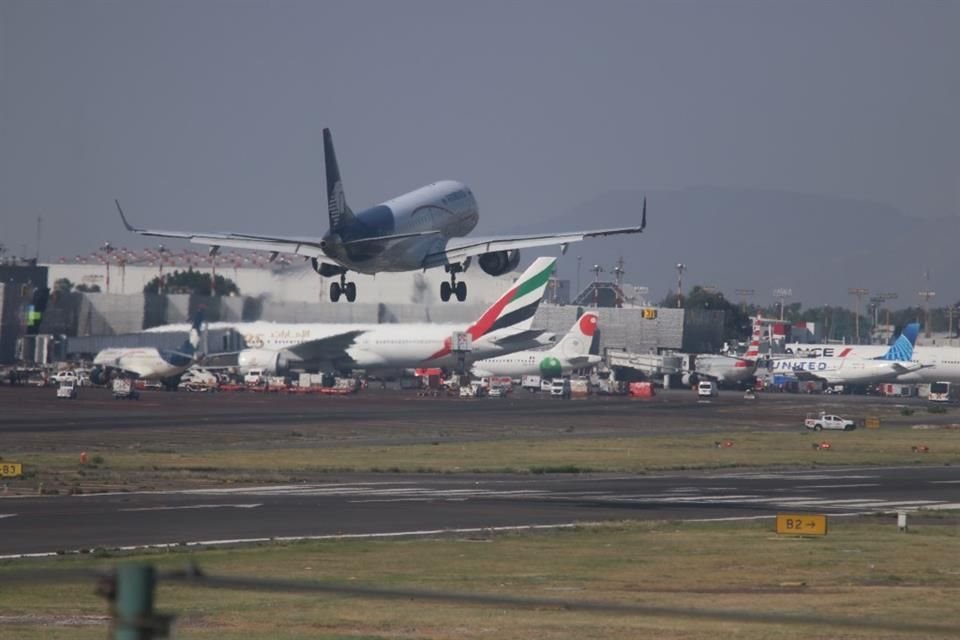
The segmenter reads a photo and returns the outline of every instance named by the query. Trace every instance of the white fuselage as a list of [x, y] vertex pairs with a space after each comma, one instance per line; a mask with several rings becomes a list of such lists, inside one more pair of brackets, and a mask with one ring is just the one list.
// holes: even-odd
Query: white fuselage
[[574, 365], [569, 359], [557, 355], [555, 350], [542, 351], [526, 350], [481, 360], [474, 363], [471, 371], [475, 377], [506, 376], [517, 378], [528, 375], [539, 375], [550, 378], [570, 375], [576, 369], [589, 368], [599, 363], [603, 359], [597, 355], [586, 355]]
[[772, 374], [793, 374], [799, 377], [807, 376], [821, 380], [829, 384], [870, 384], [897, 380], [902, 371], [896, 365], [910, 367], [912, 363], [869, 359], [860, 357], [823, 357], [819, 358], [785, 358], [771, 361], [769, 369]]
[[[333, 324], [319, 323], [287, 324], [264, 322], [248, 323], [213, 323], [211, 327], [230, 327], [241, 334], [248, 348], [284, 352], [288, 362], [295, 366], [299, 363], [306, 366], [364, 369], [432, 367], [456, 366], [459, 357], [450, 350], [452, 334], [466, 330], [466, 325], [425, 324]], [[323, 360], [303, 360], [290, 349], [299, 345], [340, 335], [350, 332], [359, 332], [346, 348], [346, 358]], [[465, 354], [465, 363], [511, 352], [530, 345], [529, 343], [498, 343], [498, 340], [512, 334], [513, 330], [502, 330], [490, 333], [473, 342], [470, 351]]]
[[[441, 254], [448, 239], [467, 235], [478, 223], [479, 209], [472, 191], [461, 182], [444, 180], [420, 188], [356, 213], [357, 225], [338, 231], [338, 242], [326, 242], [324, 250], [327, 255], [352, 271], [370, 274], [389, 271], [397, 272], [414, 270], [445, 264], [440, 258], [435, 264], [428, 258], [432, 254]], [[382, 236], [431, 231], [435, 233], [380, 242], [353, 247], [340, 243], [368, 236]]]
[[192, 362], [188, 360], [182, 366], [169, 362], [162, 357], [158, 349], [150, 347], [140, 347], [136, 348], [110, 348], [100, 351], [94, 358], [93, 365], [109, 369], [121, 370], [142, 379], [159, 380], [179, 375], [189, 368]]
[[754, 376], [756, 368], [756, 363], [745, 359], [719, 354], [702, 354], [695, 357], [695, 371], [699, 375], [727, 385], [736, 385], [744, 383]]
[[[894, 381], [905, 383], [925, 383], [944, 381], [960, 383], [960, 347], [938, 346], [916, 346], [913, 351], [911, 362], [916, 366], [915, 370], [899, 374]], [[798, 353], [817, 354], [844, 355], [839, 359], [856, 358], [875, 358], [883, 355], [890, 347], [879, 345], [812, 345], [787, 345], [787, 349]]]

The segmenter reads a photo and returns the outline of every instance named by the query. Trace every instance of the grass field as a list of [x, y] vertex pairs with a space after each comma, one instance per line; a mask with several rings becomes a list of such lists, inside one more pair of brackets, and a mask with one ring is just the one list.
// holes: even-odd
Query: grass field
[[[510, 439], [477, 442], [368, 446], [318, 446], [305, 441], [301, 446], [250, 448], [222, 447], [156, 450], [102, 446], [90, 450], [87, 465], [81, 465], [76, 454], [28, 452], [17, 455], [28, 471], [27, 478], [8, 482], [12, 491], [36, 491], [42, 482], [45, 491], [63, 493], [111, 488], [155, 488], [247, 482], [285, 482], [338, 471], [423, 472], [453, 473], [474, 472], [541, 473], [578, 472], [641, 472], [676, 469], [710, 469], [740, 467], [808, 467], [819, 464], [840, 465], [903, 464], [950, 464], [960, 462], [960, 433], [954, 430], [878, 430], [831, 433], [742, 431], [700, 435], [535, 439]], [[813, 444], [830, 441], [831, 450], [815, 450]], [[926, 454], [912, 450], [921, 444], [930, 449]], [[726, 440], [733, 441], [730, 447], [716, 446]]]
[[[28, 640], [58, 638], [106, 638], [106, 602], [93, 595], [93, 584], [14, 584], [6, 579], [21, 569], [104, 567], [122, 561], [143, 560], [169, 570], [193, 560], [211, 574], [345, 582], [349, 584], [664, 606], [865, 618], [878, 621], [925, 622], [960, 628], [960, 536], [955, 515], [929, 515], [906, 534], [898, 533], [892, 520], [834, 519], [826, 539], [785, 539], [774, 536], [770, 520], [735, 523], [624, 523], [531, 534], [381, 541], [316, 542], [99, 559], [77, 556], [0, 563], [0, 637]], [[585, 613], [554, 608], [525, 609], [359, 599], [342, 596], [240, 592], [165, 585], [158, 590], [157, 608], [178, 614], [177, 638], [249, 639], [254, 638], [634, 638], [655, 636], [664, 638], [915, 638], [919, 635], [819, 627]]]

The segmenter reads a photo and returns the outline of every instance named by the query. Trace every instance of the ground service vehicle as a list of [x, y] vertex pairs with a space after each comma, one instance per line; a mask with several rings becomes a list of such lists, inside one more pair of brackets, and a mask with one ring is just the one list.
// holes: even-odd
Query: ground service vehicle
[[815, 431], [828, 430], [852, 430], [856, 428], [855, 421], [831, 414], [822, 413], [814, 417], [809, 416], [805, 419], [804, 423], [807, 428]]
[[718, 388], [716, 383], [712, 381], [700, 381], [697, 386], [697, 393], [698, 397], [705, 398], [714, 397], [718, 396]]
[[112, 394], [115, 399], [136, 399], [139, 397], [133, 383], [129, 378], [115, 378], [112, 383]]
[[551, 396], [564, 398], [565, 399], [570, 397], [571, 392], [569, 379], [565, 378], [560, 378], [552, 381], [550, 388], [550, 392]]
[[928, 401], [933, 402], [950, 402], [953, 398], [954, 390], [953, 385], [949, 382], [943, 381], [931, 382], [928, 397]]
[[524, 375], [521, 379], [521, 387], [532, 392], [539, 391], [541, 388], [541, 376], [537, 375]]
[[56, 398], [60, 399], [75, 399], [78, 397], [77, 382], [75, 378], [63, 378], [58, 386]]

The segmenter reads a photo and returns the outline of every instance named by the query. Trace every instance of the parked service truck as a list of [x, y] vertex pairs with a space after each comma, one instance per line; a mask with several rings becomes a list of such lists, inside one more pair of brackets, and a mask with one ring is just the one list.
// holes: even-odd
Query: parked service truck
[[806, 427], [815, 431], [828, 430], [852, 430], [856, 428], [856, 424], [854, 420], [846, 419], [836, 415], [821, 413], [815, 416], [808, 415], [804, 422]]
[[521, 386], [523, 389], [527, 389], [531, 392], [541, 391], [541, 376], [537, 375], [524, 375], [521, 379]]
[[136, 399], [139, 397], [134, 385], [133, 381], [127, 378], [118, 377], [113, 380], [112, 385], [112, 394], [115, 399]]

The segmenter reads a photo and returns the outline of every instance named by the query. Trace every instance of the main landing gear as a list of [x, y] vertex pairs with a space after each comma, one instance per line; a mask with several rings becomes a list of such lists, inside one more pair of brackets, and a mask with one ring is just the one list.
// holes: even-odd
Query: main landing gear
[[467, 296], [467, 288], [465, 282], [457, 282], [456, 278], [456, 274], [464, 269], [459, 265], [449, 265], [445, 268], [450, 275], [450, 282], [441, 282], [440, 295], [442, 301], [446, 302], [450, 300], [452, 294], [456, 296], [457, 300], [461, 302], [465, 301]]
[[343, 294], [348, 302], [355, 302], [357, 290], [355, 282], [346, 282], [346, 276], [347, 270], [340, 271], [340, 281], [331, 283], [329, 291], [331, 302], [338, 302]]

